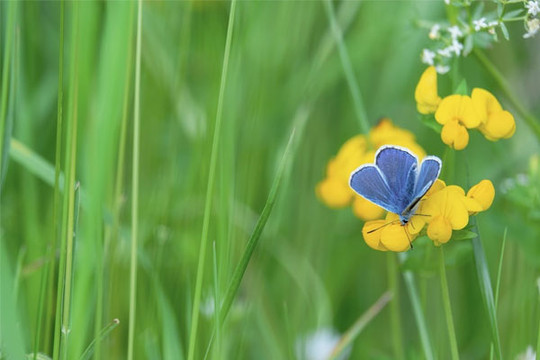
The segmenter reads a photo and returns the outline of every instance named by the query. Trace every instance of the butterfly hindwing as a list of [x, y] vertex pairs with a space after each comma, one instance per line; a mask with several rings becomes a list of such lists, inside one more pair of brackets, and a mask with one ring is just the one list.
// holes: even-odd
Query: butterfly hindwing
[[440, 159], [436, 157], [432, 156], [428, 156], [423, 159], [417, 178], [414, 190], [414, 197], [423, 197], [429, 189], [439, 176], [442, 164]]
[[350, 185], [353, 190], [361, 196], [370, 201], [384, 208], [385, 210], [396, 213], [399, 209], [396, 205], [395, 197], [378, 167], [372, 164], [366, 164], [353, 171], [350, 178]]

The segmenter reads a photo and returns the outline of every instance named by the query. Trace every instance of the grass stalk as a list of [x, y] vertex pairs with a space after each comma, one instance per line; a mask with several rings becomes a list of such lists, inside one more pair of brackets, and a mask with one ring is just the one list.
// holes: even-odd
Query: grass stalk
[[139, 168], [140, 146], [140, 101], [141, 55], [142, 21], [142, 0], [138, 0], [137, 22], [136, 58], [135, 79], [133, 141], [132, 174], [132, 195], [131, 218], [131, 244], [130, 267], [130, 283], [129, 306], [129, 320], [127, 360], [133, 359], [136, 312], [137, 271], [138, 237], [138, 212]]
[[282, 158], [267, 199], [260, 216], [249, 239], [240, 261], [236, 267], [226, 292], [224, 300], [220, 310], [220, 320], [222, 324], [225, 320], [239, 288], [241, 281], [246, 270], [252, 255], [258, 243], [264, 228], [276, 201], [281, 182], [288, 165], [292, 146], [293, 146], [295, 132], [293, 131], [290, 137]]
[[517, 96], [515, 96], [508, 83], [501, 73], [489, 59], [481, 50], [475, 49], [473, 52], [475, 56], [497, 83], [507, 98], [515, 109], [535, 135], [538, 140], [540, 140], [540, 120], [527, 110], [525, 106]]
[[453, 319], [447, 278], [446, 271], [444, 253], [443, 246], [439, 246], [439, 270], [441, 285], [443, 303], [445, 314], [450, 344], [451, 354], [451, 358], [454, 360], [459, 359], [459, 355], [455, 330]]
[[93, 340], [81, 355], [80, 360], [89, 360], [94, 352], [95, 347], [98, 341], [102, 341], [107, 335], [119, 325], [120, 321], [117, 319], [113, 319], [113, 321], [107, 325], [102, 329], [98, 332], [98, 337]]
[[7, 160], [7, 146], [9, 145], [6, 131], [7, 123], [8, 100], [9, 96], [9, 79], [11, 78], [10, 73], [12, 70], [11, 66], [14, 37], [14, 27], [18, 2], [14, 1], [10, 1], [7, 5], [7, 19], [4, 44], [5, 44], [3, 58], [2, 77], [0, 101], [0, 177], [0, 186], [2, 182]]
[[480, 238], [480, 235], [475, 217], [471, 218], [472, 231], [476, 232], [476, 236], [472, 240], [475, 263], [480, 289], [488, 315], [492, 337], [493, 344], [496, 358], [501, 360], [502, 354], [497, 319], [495, 304], [487, 261]]
[[66, 173], [66, 189], [63, 201], [62, 218], [62, 228], [61, 235], [63, 239], [61, 246], [60, 262], [59, 266], [56, 313], [56, 321], [54, 339], [53, 359], [66, 358], [67, 346], [66, 342], [69, 331], [71, 291], [74, 219], [76, 158], [77, 148], [77, 131], [78, 71], [78, 47], [77, 43], [78, 29], [79, 4], [75, 1], [72, 5], [72, 17], [73, 15], [70, 60], [70, 109], [67, 121], [66, 136], [66, 151], [64, 159], [64, 165]]
[[392, 294], [392, 300], [390, 304], [391, 327], [392, 331], [392, 342], [394, 353], [394, 357], [397, 359], [404, 359], [405, 355], [403, 343], [403, 336], [401, 327], [400, 308], [400, 297], [398, 275], [399, 273], [396, 261], [396, 255], [392, 252], [387, 252], [387, 262], [388, 282], [389, 290]]
[[330, 360], [334, 360], [339, 358], [339, 357], [347, 347], [356, 338], [367, 325], [386, 305], [392, 298], [392, 293], [389, 291], [387, 291], [363, 314], [359, 317], [355, 323], [347, 331], [342, 337], [338, 343], [333, 350], [329, 357]]
[[208, 179], [202, 229], [196, 280], [191, 317], [191, 324], [188, 349], [188, 360], [193, 360], [195, 357], [195, 348], [197, 337], [200, 304], [201, 300], [202, 284], [204, 276], [205, 263], [212, 202], [219, 142], [221, 130], [224, 96], [227, 76], [234, 23], [236, 4], [236, 0], [232, 0], [231, 3], [225, 45], [219, 91], [211, 153]]
[[[64, 58], [64, 28], [65, 2], [61, 0], [60, 5], [59, 54], [57, 92], [57, 120], [56, 125], [55, 156], [54, 179], [53, 183], [54, 187], [53, 204], [53, 221], [51, 241], [48, 248], [48, 261], [46, 268], [47, 279], [43, 285], [47, 294], [45, 302], [41, 304], [38, 310], [38, 321], [35, 341], [34, 342], [34, 360], [38, 352], [39, 342], [40, 323], [43, 311], [51, 307], [54, 289], [53, 283], [55, 273], [56, 251], [58, 240], [58, 228], [60, 212], [61, 196], [61, 192], [63, 188], [63, 178], [61, 182], [62, 135], [63, 129], [63, 90]], [[45, 328], [44, 341], [46, 344], [50, 343], [51, 333], [49, 329], [51, 329], [52, 316], [47, 316], [45, 322]], [[44, 159], [40, 164], [45, 173], [49, 168], [47, 163]], [[13, 144], [11, 149], [14, 149]]]
[[362, 96], [356, 79], [347, 48], [345, 45], [342, 31], [338, 24], [333, 6], [331, 0], [323, 0], [324, 7], [336, 42], [341, 62], [353, 101], [355, 111], [361, 130], [364, 134], [368, 133], [370, 128], [368, 118], [362, 98]]
[[[498, 310], [498, 303], [500, 291], [500, 283], [502, 276], [502, 271], [503, 261], [505, 249], [507, 234], [507, 229], [506, 227], [503, 236], [503, 240], [500, 253], [496, 284], [495, 295], [495, 309]], [[490, 359], [493, 359], [493, 355], [494, 350], [493, 343], [491, 343], [490, 350]]]
[[[425, 360], [433, 360], [434, 358], [433, 352], [425, 319], [416, 287], [414, 277], [412, 271], [404, 271], [403, 275], [405, 283], [413, 309], [414, 316], [417, 324], [418, 329], [422, 347], [424, 354]], [[400, 252], [399, 257], [400, 261], [403, 262], [406, 255]]]

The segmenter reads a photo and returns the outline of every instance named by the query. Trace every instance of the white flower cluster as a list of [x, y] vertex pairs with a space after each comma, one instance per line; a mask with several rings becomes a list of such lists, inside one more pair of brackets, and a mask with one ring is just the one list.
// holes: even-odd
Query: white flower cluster
[[468, 27], [464, 26], [460, 28], [458, 25], [444, 27], [439, 24], [436, 24], [431, 27], [429, 34], [429, 38], [437, 42], [437, 45], [434, 50], [427, 49], [423, 49], [422, 56], [422, 62], [431, 66], [435, 66], [438, 73], [444, 73], [448, 72], [450, 68], [446, 63], [454, 56], [461, 56], [463, 52], [464, 46], [462, 41], [464, 37], [469, 31]]
[[527, 10], [527, 18], [525, 22], [525, 26], [527, 31], [523, 36], [525, 38], [530, 38], [534, 37], [536, 33], [540, 30], [540, 20], [537, 16], [540, 12], [540, 4], [539, 0], [530, 0], [525, 3], [525, 7]]

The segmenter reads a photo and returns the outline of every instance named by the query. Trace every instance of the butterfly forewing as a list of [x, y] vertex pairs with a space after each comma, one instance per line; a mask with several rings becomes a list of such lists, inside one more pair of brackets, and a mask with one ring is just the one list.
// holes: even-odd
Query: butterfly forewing
[[386, 181], [378, 168], [372, 164], [368, 164], [360, 167], [351, 174], [350, 183], [351, 188], [362, 197], [382, 207], [386, 210], [391, 212], [398, 213], [399, 211], [395, 201], [395, 196], [390, 189]]
[[375, 160], [376, 164], [383, 174], [393, 195], [393, 200], [398, 210], [398, 214], [402, 212], [409, 204], [413, 195], [416, 178], [416, 172], [418, 161], [416, 157], [406, 149], [392, 146], [387, 146], [381, 148], [377, 153]]

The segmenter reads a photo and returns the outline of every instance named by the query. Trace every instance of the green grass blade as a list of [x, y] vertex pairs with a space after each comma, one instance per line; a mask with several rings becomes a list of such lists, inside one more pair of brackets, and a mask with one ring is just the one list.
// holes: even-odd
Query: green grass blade
[[333, 350], [329, 358], [330, 360], [338, 359], [339, 357], [347, 347], [348, 345], [352, 343], [361, 332], [373, 319], [387, 304], [392, 298], [392, 292], [387, 291], [363, 314], [360, 316], [350, 329], [347, 330]]
[[13, 86], [13, 77], [15, 73], [12, 68], [11, 62], [13, 56], [12, 52], [14, 47], [14, 34], [15, 22], [17, 11], [18, 1], [9, 1], [7, 7], [7, 21], [5, 31], [3, 58], [2, 79], [0, 97], [0, 184], [0, 190], [1, 190], [5, 173], [7, 169], [7, 157], [10, 135], [8, 119], [8, 100], [13, 97], [14, 93], [10, 90], [10, 81]]
[[488, 315], [492, 336], [492, 340], [494, 345], [495, 355], [498, 360], [502, 358], [501, 346], [497, 321], [497, 316], [493, 292], [486, 258], [481, 241], [477, 224], [474, 216], [471, 221], [473, 227], [472, 230], [476, 232], [477, 236], [472, 239], [474, 257], [480, 289]]
[[399, 273], [397, 265], [397, 258], [395, 252], [387, 252], [387, 262], [388, 282], [389, 290], [392, 294], [392, 301], [390, 304], [392, 335], [392, 342], [395, 358], [400, 360], [405, 359], [405, 353], [403, 343], [403, 335], [401, 326], [400, 307], [400, 298], [399, 283], [398, 279]]
[[[416, 287], [414, 277], [412, 271], [404, 271], [403, 275], [405, 283], [413, 309], [413, 311], [418, 328], [419, 333], [423, 351], [425, 356], [426, 360], [433, 360], [434, 358], [433, 352], [431, 344], [425, 319]], [[400, 253], [400, 261], [403, 262], [406, 254]]]
[[139, 178], [140, 137], [140, 90], [141, 68], [142, 9], [142, 0], [138, 0], [137, 23], [136, 63], [135, 74], [134, 124], [133, 141], [132, 176], [132, 195], [131, 218], [131, 246], [130, 269], [130, 284], [129, 307], [129, 318], [128, 341], [127, 360], [133, 360], [136, 313], [137, 266], [138, 234], [138, 200]]
[[103, 328], [99, 333], [99, 339], [95, 338], [89, 345], [82, 354], [80, 358], [80, 360], [89, 360], [93, 354], [94, 353], [94, 349], [97, 341], [101, 341], [113, 330], [118, 326], [120, 322], [118, 319], [114, 319], [114, 320]]
[[365, 134], [368, 134], [370, 128], [368, 118], [362, 98], [362, 97], [354, 72], [347, 49], [344, 42], [342, 31], [338, 24], [332, 2], [331, 0], [323, 0], [324, 5], [337, 46], [345, 76], [353, 99], [354, 108], [359, 122], [361, 131]]
[[221, 130], [222, 116], [225, 90], [228, 68], [236, 8], [236, 0], [232, 0], [229, 15], [226, 39], [220, 83], [220, 87], [219, 92], [211, 154], [209, 172], [206, 193], [206, 197], [200, 246], [194, 297], [191, 318], [191, 325], [188, 349], [188, 360], [193, 360], [195, 356], [195, 347], [197, 336], [199, 313], [201, 299], [202, 285], [204, 274], [206, 254], [206, 249], [208, 241], [208, 235], [212, 202], [219, 142]]
[[[506, 242], [507, 236], [507, 232], [508, 228], [505, 228], [505, 230], [503, 236], [503, 242], [502, 242], [498, 268], [496, 285], [495, 294], [495, 308], [497, 311], [498, 307], [498, 303], [500, 292], [500, 283], [502, 275], [502, 268]], [[494, 353], [493, 342], [490, 347], [490, 359], [493, 359], [493, 351]]]
[[283, 176], [289, 162], [291, 150], [293, 143], [295, 132], [293, 131], [290, 136], [288, 143], [280, 163], [266, 202], [260, 216], [250, 237], [241, 259], [235, 269], [231, 280], [226, 292], [220, 311], [220, 320], [222, 324], [226, 318], [239, 287], [251, 257], [257, 245], [263, 230], [270, 215], [277, 198], [278, 193]]
[[443, 246], [439, 246], [439, 269], [441, 284], [442, 295], [443, 303], [447, 325], [450, 344], [451, 354], [453, 360], [459, 359], [459, 355], [454, 325], [451, 306], [447, 277], [446, 273], [444, 251]]

